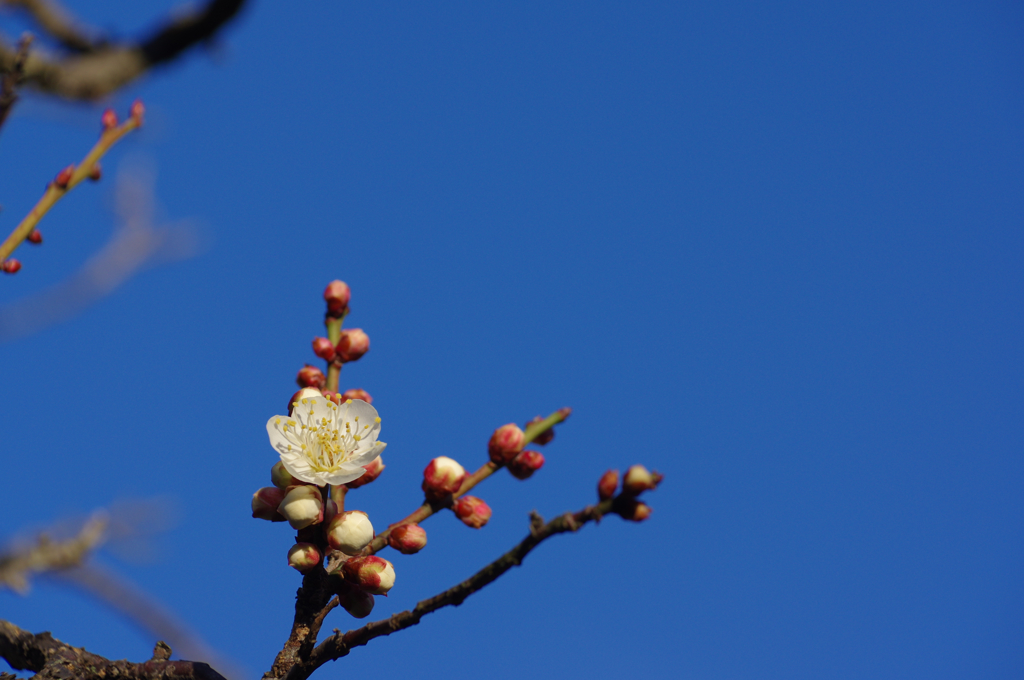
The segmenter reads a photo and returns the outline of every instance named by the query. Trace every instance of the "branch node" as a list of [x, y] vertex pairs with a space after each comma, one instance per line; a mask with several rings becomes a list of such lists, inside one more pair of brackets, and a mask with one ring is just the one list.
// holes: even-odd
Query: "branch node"
[[165, 661], [169, 660], [172, 653], [171, 647], [165, 641], [159, 640], [155, 645], [152, 656], [152, 661]]

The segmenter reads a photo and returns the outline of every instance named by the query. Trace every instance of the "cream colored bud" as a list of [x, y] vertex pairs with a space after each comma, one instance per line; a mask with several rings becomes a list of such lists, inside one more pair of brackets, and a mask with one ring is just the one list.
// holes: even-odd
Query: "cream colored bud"
[[288, 561], [289, 565], [302, 573], [309, 571], [321, 564], [323, 557], [316, 545], [310, 543], [300, 542], [292, 546], [288, 552]]
[[346, 511], [335, 516], [331, 521], [326, 530], [328, 543], [335, 549], [349, 555], [355, 555], [374, 539], [374, 531], [366, 513], [359, 511]]
[[278, 508], [278, 512], [287, 519], [292, 528], [298, 530], [322, 521], [323, 506], [320, 492], [317, 487], [309, 485], [289, 486]]

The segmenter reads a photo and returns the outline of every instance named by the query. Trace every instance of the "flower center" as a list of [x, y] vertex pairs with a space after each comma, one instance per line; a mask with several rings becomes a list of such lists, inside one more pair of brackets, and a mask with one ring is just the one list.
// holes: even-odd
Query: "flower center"
[[[350, 459], [360, 446], [360, 442], [370, 428], [369, 424], [360, 425], [358, 415], [350, 419], [340, 417], [338, 405], [328, 401], [328, 414], [317, 421], [312, 400], [302, 398], [301, 403], [294, 404], [293, 411], [299, 421], [289, 418], [280, 429], [293, 447], [298, 447], [306, 458], [312, 470], [316, 472], [333, 472]], [[305, 418], [302, 413], [300, 409], [305, 409]]]

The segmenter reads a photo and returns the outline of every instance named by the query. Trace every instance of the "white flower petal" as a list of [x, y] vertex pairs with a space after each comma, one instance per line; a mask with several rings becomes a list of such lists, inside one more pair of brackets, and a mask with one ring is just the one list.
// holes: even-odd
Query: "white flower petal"
[[381, 454], [386, 446], [386, 443], [382, 442], [376, 442], [373, 446], [364, 451], [359, 452], [351, 458], [349, 462], [359, 466], [364, 466], [369, 464]]
[[361, 466], [357, 466], [353, 469], [346, 465], [341, 467], [338, 471], [332, 473], [326, 476], [326, 483], [334, 485], [340, 485], [354, 480], [362, 476], [366, 472]]

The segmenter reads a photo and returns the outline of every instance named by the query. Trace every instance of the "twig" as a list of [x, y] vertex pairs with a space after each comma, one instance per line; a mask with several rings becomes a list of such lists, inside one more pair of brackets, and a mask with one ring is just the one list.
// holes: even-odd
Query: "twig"
[[[389, 526], [387, 530], [376, 536], [361, 554], [366, 555], [374, 554], [387, 545], [389, 535], [396, 528], [402, 525], [421, 522], [446, 507], [450, 507], [454, 499], [466, 494], [478, 484], [503, 466], [489, 461], [471, 475], [467, 477], [456, 494], [436, 501], [425, 501], [421, 507], [400, 521]], [[535, 423], [530, 423], [524, 432], [524, 445], [529, 443], [555, 425], [564, 421], [570, 414], [570, 409], [564, 408], [556, 411], [543, 420]]]
[[69, 176], [50, 183], [43, 196], [36, 205], [0, 246], [0, 262], [6, 260], [34, 229], [42, 217], [66, 194], [85, 179], [91, 176], [97, 167], [97, 163], [109, 149], [127, 133], [140, 127], [142, 120], [141, 113], [130, 116], [122, 123], [104, 130], [99, 140]]
[[344, 633], [336, 632], [313, 650], [308, 661], [296, 664], [286, 676], [286, 680], [303, 680], [328, 661], [336, 660], [349, 654], [354, 647], [365, 645], [374, 638], [386, 636], [419, 623], [423, 616], [448, 606], [458, 606], [468, 597], [494, 581], [510, 569], [521, 564], [524, 557], [545, 539], [557, 534], [576, 531], [584, 524], [591, 521], [599, 521], [603, 515], [615, 511], [631, 499], [620, 496], [586, 508], [574, 513], [567, 513], [538, 528], [532, 525], [530, 534], [504, 555], [461, 583], [433, 597], [419, 602], [413, 610], [400, 612], [386, 619], [373, 622], [361, 628]]
[[134, 663], [123, 660], [111, 661], [80, 648], [75, 648], [52, 637], [48, 632], [32, 634], [6, 621], [0, 620], [0, 656], [16, 670], [29, 670], [37, 673], [36, 678], [44, 679], [57, 678], [92, 678], [97, 677], [120, 678], [127, 680], [161, 680], [168, 677], [180, 678], [184, 680], [227, 680], [206, 663], [186, 661], [152, 660], [140, 663]]
[[24, 78], [24, 68], [33, 36], [29, 33], [25, 33], [19, 40], [13, 64], [5, 71], [0, 84], [0, 128], [4, 124], [18, 97], [16, 88]]

